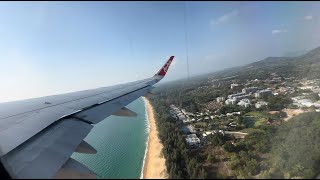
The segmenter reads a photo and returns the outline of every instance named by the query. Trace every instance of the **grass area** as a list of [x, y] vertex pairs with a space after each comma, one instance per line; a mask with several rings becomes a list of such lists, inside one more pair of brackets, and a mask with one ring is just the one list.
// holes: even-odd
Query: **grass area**
[[269, 117], [262, 112], [252, 111], [254, 112], [251, 112], [247, 113], [245, 118], [246, 122], [246, 126], [250, 128], [255, 127], [262, 125], [263, 125], [263, 124], [267, 119]]
[[254, 112], [249, 112], [245, 115], [258, 117], [260, 116], [264, 116], [262, 112], [252, 111]]
[[261, 118], [249, 117], [245, 117], [245, 125], [249, 128], [257, 127], [264, 124], [266, 120], [265, 118]]
[[263, 118], [256, 120], [254, 124], [254, 127], [257, 127], [264, 124], [265, 120], [266, 119]]

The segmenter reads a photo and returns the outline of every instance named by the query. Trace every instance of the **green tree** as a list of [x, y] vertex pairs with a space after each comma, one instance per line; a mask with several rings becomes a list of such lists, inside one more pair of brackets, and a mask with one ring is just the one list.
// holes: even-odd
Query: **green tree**
[[229, 141], [227, 141], [224, 146], [223, 146], [226, 151], [230, 152], [234, 152], [235, 150], [235, 146]]

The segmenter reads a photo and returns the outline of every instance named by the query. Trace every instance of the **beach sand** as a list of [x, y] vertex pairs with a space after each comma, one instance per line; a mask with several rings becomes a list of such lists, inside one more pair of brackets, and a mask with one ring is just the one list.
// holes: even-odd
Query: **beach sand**
[[166, 179], [167, 177], [167, 173], [165, 163], [165, 158], [161, 156], [161, 151], [163, 147], [163, 146], [160, 142], [158, 135], [157, 126], [156, 128], [154, 113], [153, 108], [147, 98], [143, 97], [143, 99], [146, 105], [148, 116], [150, 127], [148, 146], [147, 153], [145, 159], [145, 161], [143, 173], [143, 179]]

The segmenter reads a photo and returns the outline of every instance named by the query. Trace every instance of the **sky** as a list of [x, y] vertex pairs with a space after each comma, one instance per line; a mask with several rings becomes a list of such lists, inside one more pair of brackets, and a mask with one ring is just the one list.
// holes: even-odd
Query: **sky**
[[246, 64], [263, 59], [270, 56], [282, 56], [302, 51], [307, 51], [320, 46], [320, 2], [182, 2], [44, 2], [0, 2], [0, 102], [44, 96], [113, 85], [148, 78], [155, 74], [172, 54], [176, 57], [163, 82], [187, 77], [187, 58], [189, 63], [189, 75], [193, 76]]

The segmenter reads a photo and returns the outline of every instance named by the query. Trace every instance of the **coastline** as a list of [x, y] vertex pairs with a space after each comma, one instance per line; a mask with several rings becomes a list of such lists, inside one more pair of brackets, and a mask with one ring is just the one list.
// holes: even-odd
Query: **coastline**
[[149, 138], [150, 129], [149, 116], [148, 118], [147, 104], [144, 99], [143, 102], [144, 100], [145, 112], [146, 117], [147, 129], [146, 127], [147, 134], [146, 147], [143, 160], [142, 169], [140, 175], [140, 179], [143, 179], [144, 173], [145, 163], [148, 150]]
[[146, 111], [147, 115], [146, 116], [149, 123], [148, 124], [149, 128], [149, 132], [147, 140], [147, 145], [146, 147], [144, 160], [141, 174], [140, 179], [166, 179], [167, 176], [165, 162], [165, 158], [161, 157], [161, 151], [163, 147], [158, 137], [158, 133], [157, 128], [155, 123], [155, 119], [154, 115], [153, 108], [147, 98], [143, 97], [144, 103], [145, 103]]

